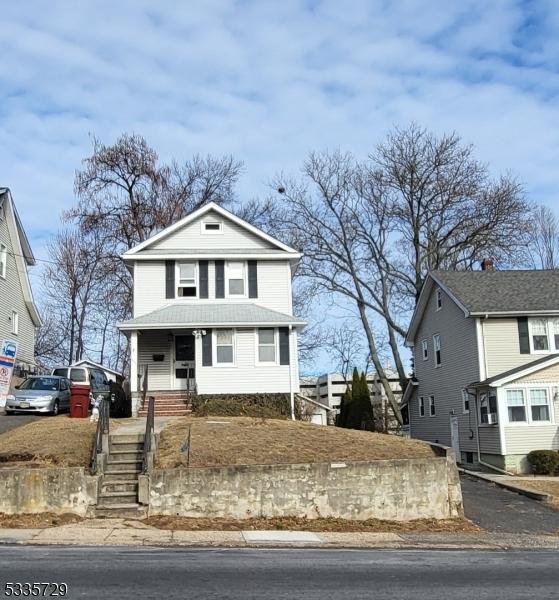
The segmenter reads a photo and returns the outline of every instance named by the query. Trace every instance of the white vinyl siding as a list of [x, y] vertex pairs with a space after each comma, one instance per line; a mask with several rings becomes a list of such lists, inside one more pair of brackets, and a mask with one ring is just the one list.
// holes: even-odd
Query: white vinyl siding
[[[206, 302], [210, 301], [225, 302], [232, 302], [237, 301], [255, 303], [270, 309], [289, 314], [291, 313], [290, 285], [290, 269], [288, 261], [275, 260], [271, 261], [259, 260], [257, 265], [258, 273], [258, 298], [229, 298], [215, 300], [215, 262], [210, 260], [208, 266], [208, 299], [184, 298], [175, 300], [181, 302]], [[165, 267], [165, 261], [137, 261], [135, 265], [134, 296], [134, 317], [146, 314], [169, 304], [175, 301], [166, 298]]]
[[[297, 363], [291, 354], [291, 365], [275, 365], [255, 367], [257, 347], [255, 343], [256, 329], [243, 328], [235, 330], [235, 366], [201, 366], [202, 340], [196, 340], [196, 357], [197, 367], [196, 381], [199, 394], [238, 394], [261, 393], [289, 393], [289, 370], [292, 366], [293, 387], [295, 393], [299, 393], [299, 379]], [[296, 339], [294, 333], [293, 347], [296, 347]]]
[[[272, 244], [226, 218], [219, 215], [212, 210], [206, 214], [190, 223], [184, 227], [170, 234], [151, 246], [150, 249], [182, 250], [191, 249], [206, 249], [210, 250], [217, 247], [222, 248], [243, 248], [247, 249], [260, 248], [278, 248]], [[222, 222], [222, 233], [218, 235], [212, 235], [202, 231], [200, 222], [203, 218], [204, 222]]]
[[[173, 357], [173, 339], [169, 337], [169, 332], [165, 330], [148, 331], [143, 332], [138, 337], [138, 374], [143, 375], [145, 365], [148, 365], [148, 379], [150, 391], [159, 390], [168, 390], [173, 389], [172, 375]], [[154, 361], [152, 356], [157, 354], [165, 356], [163, 361]]]

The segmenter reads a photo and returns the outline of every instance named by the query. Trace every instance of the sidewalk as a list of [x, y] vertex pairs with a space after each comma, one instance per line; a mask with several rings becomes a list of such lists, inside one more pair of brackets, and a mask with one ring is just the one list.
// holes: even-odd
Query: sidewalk
[[11, 545], [139, 546], [214, 547], [299, 547], [332, 548], [455, 549], [559, 549], [559, 536], [552, 536], [479, 532], [471, 533], [372, 533], [368, 532], [348, 533], [289, 531], [174, 531], [157, 529], [138, 522], [121, 519], [93, 519], [80, 523], [45, 529], [0, 529], [0, 544]]

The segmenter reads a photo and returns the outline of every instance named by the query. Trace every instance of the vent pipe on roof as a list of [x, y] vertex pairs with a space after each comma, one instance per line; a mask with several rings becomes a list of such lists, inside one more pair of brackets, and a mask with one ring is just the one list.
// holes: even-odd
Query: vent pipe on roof
[[493, 270], [494, 264], [493, 260], [487, 258], [481, 261], [481, 270], [486, 271], [488, 271]]

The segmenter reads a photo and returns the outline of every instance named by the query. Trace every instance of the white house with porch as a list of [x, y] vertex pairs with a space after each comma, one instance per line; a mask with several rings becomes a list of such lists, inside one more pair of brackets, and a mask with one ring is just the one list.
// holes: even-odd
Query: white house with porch
[[131, 385], [134, 415], [138, 413], [144, 376], [147, 366], [147, 393], [156, 397], [156, 412], [159, 397], [163, 403], [173, 397], [195, 393], [202, 395], [280, 393], [293, 395], [299, 392], [297, 334], [306, 323], [292, 315], [292, 274], [301, 255], [294, 249], [273, 238], [215, 203], [209, 203], [128, 251], [122, 257], [132, 270], [134, 281], [133, 318], [118, 325], [131, 338]]

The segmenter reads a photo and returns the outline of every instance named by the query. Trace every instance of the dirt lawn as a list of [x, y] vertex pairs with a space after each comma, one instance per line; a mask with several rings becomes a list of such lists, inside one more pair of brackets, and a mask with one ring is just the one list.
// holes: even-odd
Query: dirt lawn
[[553, 498], [550, 502], [554, 507], [559, 508], [559, 477], [555, 480], [532, 478], [521, 478], [510, 482], [535, 491], [549, 494], [553, 496]]
[[86, 467], [89, 463], [91, 449], [96, 425], [91, 423], [86, 419], [71, 419], [66, 414], [55, 417], [45, 417], [37, 421], [16, 428], [0, 435], [0, 468], [25, 467], [72, 466], [81, 466]]
[[187, 466], [188, 456], [187, 450], [181, 451], [187, 440], [190, 427], [191, 437], [189, 466], [196, 467], [235, 465], [377, 460], [433, 457], [435, 453], [428, 444], [391, 435], [315, 425], [304, 422], [242, 417], [220, 417], [196, 418], [186, 417], [170, 424], [162, 430], [157, 450], [156, 468], [169, 468]]

